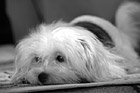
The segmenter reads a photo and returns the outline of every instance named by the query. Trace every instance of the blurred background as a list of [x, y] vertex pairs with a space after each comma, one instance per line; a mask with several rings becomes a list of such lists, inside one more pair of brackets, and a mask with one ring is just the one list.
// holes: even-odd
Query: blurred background
[[89, 15], [95, 15], [106, 19], [110, 21], [113, 21], [113, 18], [116, 10], [118, 6], [123, 0], [1, 0], [1, 10], [0, 25], [2, 29], [0, 32], [1, 43], [16, 43], [26, 35], [29, 33], [29, 29], [30, 29], [43, 22], [50, 23], [57, 20], [62, 19], [65, 21], [69, 21], [76, 17], [80, 15], [88, 14]]
[[61, 19], [68, 22], [72, 20], [74, 18], [81, 15], [93, 15], [101, 17], [106, 19], [110, 21], [111, 22], [113, 22], [115, 13], [118, 6], [123, 0], [0, 0], [0, 29], [1, 27], [0, 34], [0, 61], [4, 62], [8, 60], [12, 60], [14, 59], [15, 51], [15, 45], [24, 37], [31, 31], [29, 30], [44, 22], [49, 23], [56, 21]]

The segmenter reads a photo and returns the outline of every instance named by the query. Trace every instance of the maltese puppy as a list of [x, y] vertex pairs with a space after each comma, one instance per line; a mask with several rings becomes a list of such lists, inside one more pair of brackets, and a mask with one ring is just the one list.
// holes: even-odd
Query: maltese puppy
[[139, 72], [139, 54], [137, 53], [138, 49], [139, 31], [138, 24], [139, 26], [138, 19], [137, 21], [140, 11], [140, 5], [136, 2], [127, 2], [122, 4], [118, 10], [116, 14], [116, 26], [112, 25], [111, 23], [104, 19], [94, 16], [89, 16], [87, 15], [76, 18], [72, 21], [68, 23], [61, 21], [55, 23], [49, 24], [42, 24], [31, 32], [29, 36], [20, 41], [16, 48], [16, 53], [17, 51], [15, 62], [16, 70], [14, 74], [11, 79], [11, 82], [20, 82], [25, 83], [46, 85], [51, 84], [60, 84], [77, 83], [100, 82], [104, 81], [108, 81], [116, 79], [124, 78], [129, 75], [134, 74]]

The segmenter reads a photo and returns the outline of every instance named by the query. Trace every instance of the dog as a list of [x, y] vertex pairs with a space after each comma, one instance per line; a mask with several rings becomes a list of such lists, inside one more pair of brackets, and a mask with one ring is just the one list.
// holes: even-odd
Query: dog
[[118, 9], [116, 13], [116, 18], [115, 16], [116, 21], [115, 25], [104, 19], [96, 16], [85, 15], [76, 18], [70, 22], [59, 21], [51, 24], [46, 24], [44, 23], [32, 30], [32, 31], [29, 35], [19, 42], [16, 48], [16, 55], [15, 64], [16, 70], [11, 78], [11, 82], [17, 83], [22, 82], [32, 84], [42, 85], [57, 84], [83, 83], [97, 82], [101, 82], [114, 80], [124, 78], [128, 76], [134, 75], [139, 72], [140, 63], [139, 62], [139, 38], [140, 32], [138, 26], [140, 21], [137, 19], [140, 14], [140, 3], [136, 2], [129, 1], [122, 4]]

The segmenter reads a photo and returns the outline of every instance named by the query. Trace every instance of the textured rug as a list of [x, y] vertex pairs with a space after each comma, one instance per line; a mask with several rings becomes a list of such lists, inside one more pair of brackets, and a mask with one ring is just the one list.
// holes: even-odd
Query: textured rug
[[114, 80], [116, 81], [107, 82], [91, 83], [77, 84], [73, 84], [57, 85], [52, 85], [38, 86], [24, 85], [26, 84], [19, 85], [5, 84], [1, 84], [0, 87], [0, 93], [22, 93], [20, 92], [25, 93], [25, 92], [32, 93], [140, 93], [140, 80]]

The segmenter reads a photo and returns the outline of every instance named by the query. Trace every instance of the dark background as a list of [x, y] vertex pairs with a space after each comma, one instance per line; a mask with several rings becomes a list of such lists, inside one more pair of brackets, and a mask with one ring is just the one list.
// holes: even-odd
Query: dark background
[[9, 19], [7, 15], [6, 14], [6, 2], [5, 4], [6, 0], [0, 0], [0, 45], [7, 44], [14, 44], [13, 36], [10, 21], [9, 23]]

